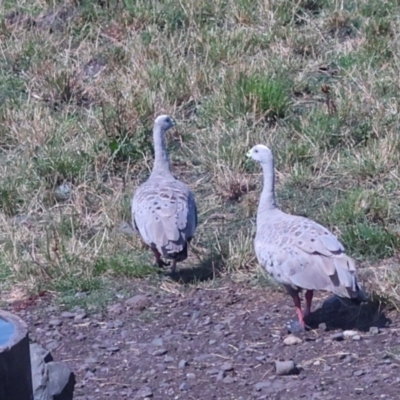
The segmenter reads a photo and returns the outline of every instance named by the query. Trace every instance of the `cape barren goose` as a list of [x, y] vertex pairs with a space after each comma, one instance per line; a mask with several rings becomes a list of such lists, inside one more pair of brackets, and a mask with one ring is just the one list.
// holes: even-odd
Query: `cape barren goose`
[[151, 249], [154, 253], [156, 264], [160, 267], [170, 265], [161, 259], [161, 256], [172, 260], [172, 274], [176, 269], [176, 263], [186, 259], [188, 244], [194, 236], [197, 224], [197, 211], [194, 196], [186, 184], [174, 178], [171, 172], [169, 159], [165, 143], [165, 133], [175, 124], [168, 115], [160, 115], [154, 122], [153, 134], [155, 157], [153, 169], [149, 179], [136, 190], [132, 202], [132, 224], [143, 240]]
[[[305, 319], [310, 313], [314, 290], [329, 291], [340, 297], [353, 299], [357, 301], [365, 301], [367, 297], [364, 291], [360, 287], [357, 281], [355, 263], [345, 252], [344, 247], [330, 231], [310, 219], [285, 213], [278, 208], [275, 197], [274, 183], [275, 179], [273, 154], [269, 148], [263, 145], [256, 145], [246, 155], [261, 164], [263, 171], [263, 188], [259, 203], [257, 215], [257, 227], [254, 245], [257, 258], [261, 266], [276, 280], [284, 286], [289, 294], [293, 299], [299, 322], [290, 321], [291, 332], [305, 329]], [[306, 305], [303, 314], [299, 294], [300, 290], [306, 290], [305, 295]]]

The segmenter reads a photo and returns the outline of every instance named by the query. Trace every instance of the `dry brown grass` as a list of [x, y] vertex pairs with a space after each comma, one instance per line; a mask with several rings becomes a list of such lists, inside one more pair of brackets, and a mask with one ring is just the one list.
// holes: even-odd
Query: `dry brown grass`
[[[143, 249], [137, 237], [121, 234], [118, 227], [130, 218], [130, 200], [136, 186], [145, 179], [152, 165], [151, 124], [156, 114], [169, 113], [179, 121], [178, 128], [168, 136], [174, 172], [193, 188], [199, 205], [200, 224], [187, 266], [223, 265], [226, 270], [246, 276], [253, 273], [256, 265], [253, 250], [254, 221], [261, 178], [259, 170], [245, 160], [245, 153], [255, 143], [266, 143], [275, 150], [278, 172], [278, 198], [283, 209], [319, 220], [339, 235], [353, 257], [364, 263], [392, 257], [399, 251], [399, 160], [398, 75], [399, 7], [395, 1], [377, 2], [370, 0], [352, 2], [300, 1], [253, 2], [245, 0], [210, 1], [170, 0], [154, 3], [142, 1], [33, 1], [5, 2], [0, 30], [0, 281], [6, 286], [15, 281], [58, 290], [93, 290], [100, 287], [105, 277], [117, 275], [142, 276], [151, 273], [150, 254]], [[369, 274], [369, 280], [378, 280], [377, 291], [398, 299], [396, 268], [389, 267], [384, 274]]]

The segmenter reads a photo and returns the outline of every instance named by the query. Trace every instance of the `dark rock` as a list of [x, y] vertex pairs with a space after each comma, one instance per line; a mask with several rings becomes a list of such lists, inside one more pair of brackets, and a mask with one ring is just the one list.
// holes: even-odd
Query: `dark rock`
[[46, 365], [48, 369], [48, 390], [51, 397], [52, 395], [54, 400], [73, 400], [73, 395], [74, 387], [76, 382], [74, 373], [62, 362], [56, 362], [52, 361], [47, 364]]

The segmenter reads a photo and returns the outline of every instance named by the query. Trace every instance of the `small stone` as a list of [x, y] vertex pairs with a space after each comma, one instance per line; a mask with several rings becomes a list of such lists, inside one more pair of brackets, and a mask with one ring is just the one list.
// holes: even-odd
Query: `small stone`
[[108, 351], [114, 353], [119, 351], [120, 350], [118, 346], [110, 346], [105, 349]]
[[294, 345], [301, 344], [302, 342], [302, 340], [296, 336], [292, 335], [288, 335], [283, 341], [284, 344], [290, 346], [290, 345]]
[[185, 368], [188, 364], [186, 360], [183, 359], [179, 362], [178, 367], [181, 369]]
[[81, 333], [80, 333], [76, 336], [76, 340], [79, 341], [81, 341], [86, 340], [87, 336]]
[[58, 327], [62, 325], [63, 321], [60, 319], [51, 319], [48, 324], [51, 326]]
[[254, 387], [256, 391], [260, 391], [264, 388], [270, 387], [271, 386], [271, 382], [269, 381], [261, 381], [263, 382], [259, 382], [254, 385]]
[[141, 311], [145, 309], [150, 306], [150, 301], [147, 296], [143, 295], [137, 295], [125, 301], [125, 303], [128, 307], [136, 310]]
[[62, 312], [61, 315], [62, 318], [70, 319], [75, 318], [76, 314], [71, 312], [65, 311], [66, 312]]
[[324, 331], [328, 330], [327, 329], [327, 327], [326, 323], [321, 323], [318, 325], [318, 329]]
[[186, 376], [188, 379], [195, 379], [195, 377], [196, 377], [194, 373], [187, 373]]
[[210, 339], [208, 343], [210, 344], [208, 345], [214, 345], [217, 341], [213, 339], [211, 341]]
[[345, 330], [344, 332], [343, 330], [343, 335], [345, 339], [347, 339], [351, 338], [356, 335], [358, 334], [358, 332], [354, 330]]
[[75, 314], [74, 321], [80, 322], [78, 321], [81, 321], [86, 318], [87, 318], [87, 313], [84, 312], [76, 315]]
[[332, 370], [332, 367], [326, 364], [324, 364], [323, 371], [326, 372], [327, 372]]
[[234, 378], [230, 376], [226, 376], [226, 377], [222, 379], [222, 382], [226, 384], [230, 384], [235, 382], [235, 379]]
[[313, 365], [318, 366], [321, 364], [320, 360], [318, 360], [314, 362]]
[[378, 335], [380, 332], [379, 328], [377, 327], [370, 327], [369, 332], [372, 335]]
[[225, 371], [221, 370], [220, 370], [217, 375], [217, 381], [222, 381], [226, 374], [225, 375]]
[[170, 363], [175, 361], [173, 357], [171, 356], [166, 355], [164, 358], [164, 362], [166, 363]]
[[159, 347], [163, 346], [164, 342], [162, 338], [156, 338], [152, 340], [151, 344], [155, 346]]
[[361, 336], [357, 334], [358, 335], [354, 335], [352, 338], [353, 341], [360, 341], [361, 340]]
[[224, 363], [220, 366], [220, 370], [227, 372], [232, 371], [234, 369], [232, 363], [226, 362]]
[[153, 392], [151, 388], [147, 386], [144, 386], [140, 388], [137, 393], [137, 397], [144, 398], [154, 397], [153, 396]]
[[332, 334], [330, 337], [331, 340], [336, 341], [342, 341], [344, 338], [343, 332], [337, 332], [339, 333]]
[[192, 385], [188, 382], [184, 382], [179, 386], [179, 390], [182, 391], [187, 391], [191, 389]]
[[158, 349], [152, 352], [152, 355], [157, 356], [161, 356], [165, 355], [168, 351], [168, 350], [164, 348], [159, 348], [161, 349]]
[[264, 355], [260, 356], [257, 356], [256, 359], [258, 361], [264, 361], [266, 358], [266, 356]]
[[300, 372], [299, 371], [294, 362], [295, 361], [290, 360], [288, 361], [275, 361], [275, 367], [277, 376], [278, 375], [288, 375], [297, 374]]
[[205, 372], [207, 373], [205, 374], [210, 375], [216, 375], [221, 371], [216, 368], [211, 368]]
[[353, 372], [353, 376], [359, 377], [365, 374], [366, 373], [362, 370], [357, 370]]

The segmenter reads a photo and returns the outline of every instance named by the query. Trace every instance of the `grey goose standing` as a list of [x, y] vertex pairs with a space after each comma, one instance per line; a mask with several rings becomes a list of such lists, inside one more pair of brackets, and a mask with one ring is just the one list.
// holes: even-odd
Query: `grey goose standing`
[[197, 211], [194, 196], [186, 184], [174, 178], [171, 172], [169, 159], [165, 143], [165, 134], [175, 124], [167, 114], [157, 117], [154, 123], [153, 135], [155, 156], [153, 169], [148, 180], [136, 189], [132, 202], [132, 225], [140, 235], [145, 244], [149, 246], [154, 253], [156, 264], [161, 267], [169, 265], [160, 258], [163, 257], [172, 260], [172, 274], [176, 269], [176, 263], [186, 259], [188, 252], [188, 244], [194, 236], [197, 224]]
[[[304, 318], [310, 315], [313, 290], [329, 291], [340, 297], [353, 299], [357, 302], [366, 300], [367, 296], [357, 282], [355, 261], [345, 254], [343, 246], [331, 232], [316, 222], [304, 217], [287, 214], [280, 210], [276, 204], [274, 185], [275, 181], [274, 162], [273, 154], [269, 148], [263, 145], [256, 145], [246, 155], [261, 164], [263, 171], [263, 188], [258, 207], [256, 236], [254, 242], [256, 255], [260, 264], [271, 276], [285, 287], [288, 293], [293, 299], [297, 312], [299, 323], [291, 322], [291, 331], [304, 330], [305, 326]], [[305, 290], [306, 307], [303, 314], [299, 295], [300, 290]]]

